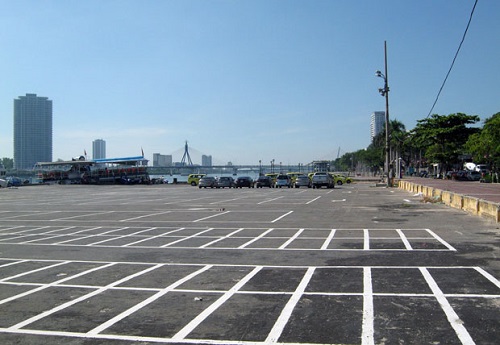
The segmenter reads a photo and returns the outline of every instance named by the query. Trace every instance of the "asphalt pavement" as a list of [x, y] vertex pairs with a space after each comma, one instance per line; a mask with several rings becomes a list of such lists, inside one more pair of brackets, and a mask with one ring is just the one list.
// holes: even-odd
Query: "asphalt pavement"
[[498, 224], [436, 203], [423, 203], [420, 197], [399, 189], [375, 187], [375, 183], [357, 183], [329, 189], [252, 189], [204, 189], [183, 185], [121, 186], [35, 186], [0, 190], [0, 344], [199, 344], [497, 344], [500, 337], [500, 240]]

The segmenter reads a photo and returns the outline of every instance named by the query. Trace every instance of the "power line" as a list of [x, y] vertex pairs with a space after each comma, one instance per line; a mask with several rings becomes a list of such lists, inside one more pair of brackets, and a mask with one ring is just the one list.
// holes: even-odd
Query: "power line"
[[454, 57], [451, 65], [441, 86], [434, 102], [427, 116], [427, 118], [430, 116], [437, 102], [449, 76], [456, 60], [463, 43], [465, 39], [467, 33], [474, 13], [478, 0], [476, 0], [470, 14], [470, 17], [465, 30], [461, 41]]

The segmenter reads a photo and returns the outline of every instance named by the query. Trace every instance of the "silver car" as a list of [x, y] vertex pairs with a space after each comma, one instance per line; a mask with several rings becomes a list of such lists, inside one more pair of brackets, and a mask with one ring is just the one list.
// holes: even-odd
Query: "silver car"
[[207, 188], [208, 187], [213, 188], [215, 187], [217, 182], [215, 178], [214, 177], [204, 176], [199, 180], [198, 185], [201, 190], [202, 186], [203, 188]]
[[311, 181], [309, 177], [305, 175], [300, 175], [295, 178], [294, 186], [295, 188], [306, 187], [310, 188], [312, 186]]

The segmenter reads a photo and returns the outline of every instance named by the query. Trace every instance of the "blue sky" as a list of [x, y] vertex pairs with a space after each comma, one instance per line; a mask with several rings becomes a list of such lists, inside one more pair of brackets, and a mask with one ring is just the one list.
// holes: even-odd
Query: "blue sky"
[[[385, 108], [384, 98], [377, 92], [384, 80], [375, 77], [375, 70], [384, 70], [384, 41], [387, 40], [390, 95], [390, 115], [411, 129], [428, 114], [460, 42], [475, 0], [357, 0], [300, 1], [296, 0], [187, 0], [141, 1], [118, 0], [18, 1], [0, 0], [0, 157], [13, 157], [13, 99], [30, 92], [53, 100], [53, 159], [68, 159], [92, 151], [92, 141], [101, 138], [107, 141], [107, 157], [135, 156], [143, 151], [149, 160], [153, 153], [172, 154], [174, 161], [180, 161], [184, 142], [188, 141], [194, 163], [201, 163], [199, 153], [212, 155], [214, 164], [256, 164], [273, 160], [287, 164], [306, 163], [316, 159], [335, 159], [337, 155], [365, 148], [370, 144], [369, 126], [371, 113]], [[479, 0], [467, 36], [449, 79], [433, 112], [442, 115], [459, 112], [480, 116], [482, 120], [500, 111], [499, 79], [500, 75], [500, 0]]]

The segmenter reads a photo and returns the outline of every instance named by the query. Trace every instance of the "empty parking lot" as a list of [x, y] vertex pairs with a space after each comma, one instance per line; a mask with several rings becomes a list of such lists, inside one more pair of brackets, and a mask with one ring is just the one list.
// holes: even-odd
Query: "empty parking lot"
[[498, 316], [500, 296], [497, 225], [439, 205], [422, 203], [419, 198], [398, 190], [356, 184], [333, 189], [199, 189], [188, 186], [39, 186], [0, 190], [0, 339], [5, 343], [103, 344], [154, 343], [258, 344], [271, 343], [300, 344], [383, 344], [418, 343], [461, 344], [494, 344], [500, 333]]

